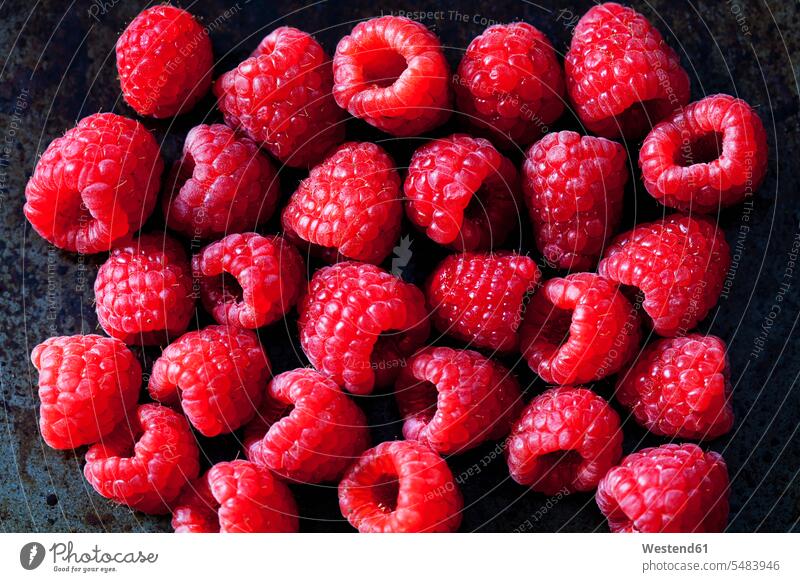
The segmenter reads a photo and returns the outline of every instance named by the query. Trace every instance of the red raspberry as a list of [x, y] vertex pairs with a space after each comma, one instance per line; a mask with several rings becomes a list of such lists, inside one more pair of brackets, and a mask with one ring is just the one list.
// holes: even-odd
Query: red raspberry
[[728, 517], [728, 472], [723, 458], [715, 452], [705, 453], [695, 444], [667, 444], [657, 448], [648, 448], [624, 457], [620, 465], [610, 470], [599, 484], [596, 497], [599, 508], [607, 518], [611, 531], [651, 533], [661, 532], [684, 533], [715, 533], [725, 530]]
[[99, 322], [106, 333], [121, 340], [127, 344], [156, 345], [177, 337], [185, 331], [195, 311], [192, 276], [187, 258], [180, 244], [166, 235], [146, 234], [131, 242], [114, 248], [109, 257], [99, 269], [94, 284], [95, 303]]
[[167, 184], [170, 191], [162, 200], [163, 211], [170, 228], [192, 239], [206, 239], [254, 229], [268, 220], [274, 212], [279, 196], [279, 185], [276, 171], [267, 157], [260, 153], [257, 144], [221, 124], [197, 126], [190, 131], [183, 146], [183, 156], [173, 165]]
[[231, 327], [212, 325], [200, 330], [187, 333], [165, 348], [153, 366], [148, 388], [151, 398], [171, 405], [180, 402], [184, 412], [194, 427], [202, 434], [209, 437], [231, 432], [250, 420], [261, 402], [263, 391], [270, 374], [269, 361], [256, 336], [252, 331]]
[[604, 475], [621, 458], [623, 436], [618, 415], [604, 399], [587, 389], [566, 386], [548, 390], [536, 397], [525, 410], [513, 428], [507, 444], [507, 459], [510, 475], [516, 482], [548, 495], [553, 495], [562, 490], [572, 493], [593, 490]]
[[461, 494], [445, 461], [426, 445], [416, 441], [385, 442], [365, 452], [352, 467], [339, 485], [339, 502], [341, 511], [353, 527], [364, 533], [454, 532], [460, 524], [463, 502]]
[[579, 273], [548, 280], [535, 295], [527, 307], [520, 331], [520, 344], [523, 354], [531, 369], [549, 383], [561, 385], [592, 382], [616, 373], [624, 366], [639, 347], [641, 323], [638, 312], [614, 283], [597, 275], [589, 273]]
[[177, 533], [292, 533], [298, 531], [298, 513], [294, 499], [288, 487], [265, 469], [245, 460], [217, 463], [207, 473], [187, 487], [177, 503], [172, 518], [172, 526]]
[[121, 423], [115, 431], [88, 449], [84, 469], [85, 478], [98, 493], [102, 496], [140, 511], [153, 514], [168, 513], [172, 505], [186, 484], [197, 477], [199, 470], [199, 452], [195, 438], [185, 418], [166, 407], [153, 404], [145, 404], [138, 407], [136, 418], [132, 426], [127, 423]]
[[331, 62], [321, 46], [311, 35], [291, 27], [279, 27], [266, 37], [252, 57], [239, 64], [237, 68], [222, 75], [215, 84], [214, 91], [227, 124], [243, 132], [262, 145], [274, 156], [289, 167], [310, 167], [324, 156], [326, 152], [344, 139], [343, 113], [336, 105], [331, 92], [333, 84]]
[[338, 480], [351, 463], [369, 446], [370, 440], [366, 417], [359, 407], [342, 392], [335, 382], [317, 371], [307, 368], [301, 368], [277, 375], [268, 387], [268, 394], [257, 417], [245, 428], [244, 444], [248, 459], [288, 479], [308, 483], [317, 483]]
[[726, 433], [732, 428], [734, 417], [730, 397], [730, 375], [725, 343], [719, 337], [691, 334], [685, 337], [662, 339], [651, 343], [627, 372], [618, 381], [616, 391], [617, 400], [630, 411], [639, 423], [658, 435], [696, 439], [712, 439]]
[[631, 8], [614, 3], [604, 3], [592, 8], [581, 18], [574, 31], [569, 51], [565, 57], [566, 86], [571, 100], [582, 122], [592, 133], [611, 138], [621, 136], [630, 139], [641, 137], [656, 123], [689, 101], [689, 79], [676, 53], [663, 39], [659, 31], [642, 15]]
[[395, 392], [400, 411], [404, 418], [403, 434], [406, 439], [422, 441], [440, 454], [451, 454], [463, 452], [485, 441], [500, 439], [507, 433], [522, 407], [521, 391], [517, 380], [507, 368], [472, 350], [456, 350], [445, 347], [429, 347], [421, 350], [411, 357], [398, 378]]
[[435, 128], [447, 121], [452, 111], [452, 92], [450, 88], [450, 73], [439, 39], [423, 25], [418, 22], [400, 16], [383, 16], [359, 23], [350, 34], [342, 39], [337, 46], [333, 61], [334, 84], [333, 93], [338, 105], [355, 117], [361, 119], [383, 131], [396, 136], [414, 136]]
[[298, 305], [300, 340], [302, 348], [312, 365], [320, 371], [331, 376], [335, 382], [353, 394], [368, 394], [376, 387], [388, 386], [394, 382], [405, 359], [424, 343], [430, 332], [424, 296], [418, 288], [395, 277], [373, 265], [344, 262], [317, 270], [310, 282], [308, 294], [303, 297]]
[[654, 128], [646, 138], [640, 152], [639, 163], [643, 173], [644, 185], [649, 193], [666, 206], [692, 212], [713, 213], [724, 207], [737, 204], [759, 187], [767, 170], [767, 138], [761, 120], [753, 109], [745, 102], [727, 95], [713, 95], [691, 104]]
[[39, 373], [38, 390], [40, 402], [40, 430], [46, 443], [54, 449], [72, 449], [95, 442], [111, 432], [136, 404], [142, 380], [141, 366], [131, 351], [120, 340], [94, 335], [51, 337], [35, 347], [31, 354], [31, 361]]
[[598, 273], [620, 284], [638, 288], [644, 295], [642, 306], [651, 319], [655, 332], [663, 336], [683, 335], [704, 318], [717, 302], [730, 262], [730, 250], [722, 232], [711, 221], [675, 214], [656, 222], [641, 224], [613, 240], [598, 267]]
[[399, 236], [402, 216], [400, 179], [392, 159], [380, 146], [370, 143], [349, 142], [343, 144], [321, 163], [313, 168], [307, 178], [302, 181], [283, 211], [282, 222], [286, 236], [300, 248], [307, 247], [311, 253], [331, 262], [345, 258], [379, 264], [391, 251]]
[[490, 26], [470, 43], [454, 77], [454, 85], [458, 109], [465, 114], [470, 125], [491, 135], [523, 145], [530, 143], [547, 130], [547, 126], [557, 120], [564, 111], [564, 80], [561, 68], [549, 39], [535, 27], [523, 22], [515, 22], [510, 24]]
[[601, 138], [580, 135], [569, 130], [549, 134], [530, 148], [523, 166], [523, 185], [526, 201], [535, 230], [537, 246], [549, 262], [558, 268], [581, 271], [594, 268], [606, 242], [619, 225], [625, 184], [628, 180], [627, 157], [625, 150], [620, 144]]
[[152, 135], [139, 122], [110, 113], [98, 113], [85, 118], [61, 137], [51, 142], [37, 164], [26, 187], [24, 212], [34, 229], [49, 242], [64, 250], [82, 253], [95, 253], [109, 250], [114, 241], [133, 234], [150, 215], [155, 205], [163, 167], [158, 145]]
[[211, 42], [205, 29], [187, 11], [168, 5], [160, 5], [142, 11], [128, 26], [117, 41], [116, 48], [117, 69], [124, 99], [140, 115], [162, 118], [170, 117], [189, 111], [209, 90], [214, 59]]
[[414, 152], [405, 182], [406, 212], [410, 220], [436, 242], [460, 251], [486, 249], [502, 244], [518, 220], [519, 179], [513, 164], [496, 150], [488, 140], [457, 134], [429, 142]]
[[204, 248], [193, 260], [194, 275], [200, 278], [200, 291], [203, 305], [218, 323], [247, 328], [257, 328], [278, 321], [293, 307], [306, 286], [305, 265], [300, 254], [293, 246], [280, 236], [262, 236], [256, 233], [231, 234]]
[[431, 309], [434, 325], [441, 332], [452, 336], [473, 346], [508, 352], [517, 350], [519, 342], [518, 328], [522, 317], [525, 297], [539, 281], [540, 271], [531, 258], [510, 252], [499, 252], [492, 254], [466, 253], [448, 256], [436, 267], [426, 286], [426, 298]]

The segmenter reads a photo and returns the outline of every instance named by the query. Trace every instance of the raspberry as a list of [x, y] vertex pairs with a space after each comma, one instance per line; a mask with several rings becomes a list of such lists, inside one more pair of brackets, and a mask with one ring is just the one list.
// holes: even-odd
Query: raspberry
[[331, 262], [344, 258], [379, 264], [389, 253], [399, 236], [402, 216], [400, 179], [392, 159], [380, 146], [370, 143], [349, 142], [342, 145], [323, 161], [312, 169], [308, 177], [302, 181], [283, 211], [282, 222], [286, 236], [299, 247], [308, 247], [311, 253]]
[[153, 404], [140, 405], [133, 425], [123, 423], [112, 433], [88, 449], [84, 469], [85, 478], [98, 493], [102, 496], [140, 511], [153, 514], [168, 513], [172, 505], [186, 484], [197, 477], [199, 470], [199, 452], [195, 438], [185, 418], [166, 407]]
[[302, 368], [277, 375], [268, 387], [268, 395], [257, 417], [245, 428], [244, 443], [248, 459], [288, 479], [308, 483], [317, 483], [338, 480], [351, 463], [369, 446], [370, 438], [364, 414], [340, 389], [331, 379], [312, 369]]
[[200, 278], [200, 293], [204, 307], [218, 323], [247, 328], [257, 328], [278, 321], [295, 305], [299, 296], [306, 286], [305, 265], [298, 251], [280, 236], [262, 236], [256, 233], [231, 234], [204, 248], [193, 260], [193, 269], [195, 276]]
[[115, 241], [134, 233], [150, 215], [155, 205], [163, 167], [158, 145], [153, 137], [139, 122], [110, 113], [98, 113], [85, 118], [61, 137], [51, 142], [37, 164], [26, 188], [25, 216], [40, 235], [55, 246], [71, 252], [95, 253], [109, 250]]
[[411, 357], [398, 378], [395, 392], [400, 411], [404, 418], [403, 434], [406, 439], [422, 441], [440, 454], [451, 454], [463, 452], [488, 440], [496, 440], [506, 435], [522, 406], [521, 391], [516, 379], [508, 369], [474, 351], [453, 349], [445, 347], [429, 347], [421, 350]]
[[547, 281], [535, 295], [527, 307], [520, 331], [520, 346], [530, 368], [547, 382], [560, 385], [593, 382], [615, 373], [623, 367], [639, 347], [641, 324], [639, 314], [614, 283], [597, 275], [589, 273], [578, 273]]
[[452, 93], [450, 87], [450, 73], [439, 39], [422, 24], [404, 17], [394, 16], [384, 16], [359, 23], [352, 31], [339, 42], [333, 59], [334, 97], [338, 105], [354, 116], [387, 133], [397, 136], [415, 136], [432, 129], [446, 122], [452, 112]]
[[566, 386], [548, 390], [536, 397], [525, 410], [513, 428], [507, 444], [507, 461], [511, 477], [520, 484], [529, 486], [534, 490], [551, 496], [565, 489], [569, 493], [591, 491], [611, 467], [618, 462], [622, 454], [622, 434], [619, 417], [604, 399], [587, 389]]
[[617, 383], [616, 396], [620, 403], [632, 412], [638, 423], [659, 435], [692, 439], [712, 439], [726, 433], [732, 428], [734, 417], [730, 397], [730, 375], [725, 343], [719, 337], [691, 334], [685, 337], [657, 340], [649, 345]]
[[767, 138], [761, 120], [753, 109], [745, 102], [727, 95], [713, 95], [691, 104], [654, 128], [646, 138], [640, 152], [639, 163], [643, 173], [644, 185], [649, 193], [666, 206], [692, 212], [711, 213], [740, 202], [761, 184], [767, 169]]
[[245, 133], [252, 139], [260, 143], [275, 157], [288, 166], [297, 167], [309, 167], [324, 156], [326, 152], [344, 139], [343, 112], [337, 107], [332, 95], [333, 78], [330, 60], [320, 45], [311, 35], [291, 27], [279, 27], [264, 39], [254, 55], [243, 62], [235, 69], [222, 75], [215, 84], [214, 91], [227, 124]]
[[676, 53], [663, 39], [659, 31], [642, 15], [630, 8], [614, 3], [604, 3], [590, 9], [581, 19], [575, 28], [570, 47], [565, 57], [565, 67], [567, 91], [581, 121], [592, 133], [611, 138], [621, 136], [630, 139], [641, 137], [656, 123], [689, 101], [689, 79]]
[[249, 421], [260, 404], [264, 387], [270, 375], [269, 361], [256, 336], [252, 331], [237, 328], [212, 325], [200, 330], [187, 333], [165, 348], [153, 366], [148, 388], [152, 398], [170, 405], [180, 403], [191, 424], [202, 434], [209, 437], [231, 432]]
[[160, 5], [142, 11], [128, 26], [117, 41], [116, 48], [117, 69], [124, 99], [140, 115], [161, 118], [171, 117], [189, 111], [209, 90], [214, 59], [211, 42], [205, 29], [187, 11], [168, 5]]
[[95, 442], [111, 432], [136, 404], [142, 380], [141, 366], [131, 351], [120, 340], [94, 335], [51, 337], [35, 347], [31, 354], [31, 361], [39, 374], [38, 391], [40, 402], [40, 430], [46, 443], [54, 449], [72, 449]]
[[453, 532], [460, 526], [463, 503], [461, 494], [450, 470], [444, 460], [426, 445], [416, 441], [385, 442], [365, 452], [351, 468], [339, 485], [339, 504], [343, 516], [362, 533], [380, 533]]
[[695, 444], [667, 444], [657, 448], [648, 448], [624, 457], [620, 465], [610, 470], [599, 484], [596, 497], [599, 508], [608, 520], [611, 531], [651, 533], [661, 532], [684, 533], [713, 533], [723, 531], [726, 527], [729, 509], [728, 498], [728, 472], [723, 458], [715, 452], [705, 453]]
[[368, 394], [376, 387], [388, 386], [394, 382], [405, 359], [424, 343], [430, 332], [424, 296], [418, 288], [395, 277], [373, 265], [344, 262], [317, 270], [310, 282], [308, 294], [298, 303], [300, 342], [301, 346], [312, 365], [353, 394]]
[[94, 284], [95, 303], [99, 322], [106, 333], [128, 344], [156, 345], [177, 337], [185, 331], [194, 313], [193, 281], [188, 261], [182, 248], [178, 242], [164, 235], [146, 234], [131, 242], [114, 248], [109, 257], [99, 269]]
[[244, 533], [275, 532], [292, 533], [298, 531], [298, 513], [294, 499], [288, 487], [265, 469], [245, 460], [217, 463], [207, 473], [187, 487], [177, 503], [172, 518], [172, 528], [179, 533]]
[[598, 267], [598, 273], [620, 284], [638, 288], [644, 295], [642, 306], [651, 319], [655, 332], [663, 336], [683, 335], [705, 317], [718, 300], [730, 262], [730, 250], [722, 232], [712, 223], [703, 219], [675, 214], [656, 222], [641, 224], [613, 240]]
[[535, 230], [537, 246], [549, 262], [557, 268], [573, 270], [589, 270], [594, 268], [606, 242], [618, 226], [621, 218], [624, 189], [628, 176], [626, 151], [620, 144], [601, 138], [580, 135], [569, 130], [549, 134], [529, 149], [523, 167], [523, 187], [526, 201]]
[[406, 212], [410, 220], [436, 242], [461, 251], [467, 250], [488, 249], [503, 243], [518, 220], [519, 182], [517, 172], [510, 160], [500, 154], [487, 140], [460, 134], [429, 142], [415, 151], [411, 160], [404, 188], [407, 201]]
[[183, 146], [183, 156], [173, 165], [167, 184], [169, 191], [162, 200], [163, 211], [169, 227], [187, 237], [205, 239], [251, 230], [267, 221], [273, 215], [279, 196], [279, 186], [276, 171], [267, 157], [260, 153], [257, 144], [221, 124], [197, 126], [190, 131]]
[[516, 350], [519, 343], [518, 328], [521, 320], [525, 297], [536, 285], [541, 273], [532, 258], [511, 252], [499, 252], [492, 254], [468, 253], [446, 257], [435, 269], [426, 286], [426, 298], [431, 309], [434, 325], [440, 332], [450, 335], [473, 346], [508, 352]]
[[504, 25], [492, 25], [470, 43], [454, 77], [454, 85], [458, 109], [466, 115], [468, 123], [476, 129], [498, 138], [502, 141], [509, 140], [519, 145], [525, 145], [535, 140], [537, 136], [547, 132], [547, 126], [557, 120], [564, 111], [564, 80], [561, 68], [549, 39], [535, 27], [522, 21]]

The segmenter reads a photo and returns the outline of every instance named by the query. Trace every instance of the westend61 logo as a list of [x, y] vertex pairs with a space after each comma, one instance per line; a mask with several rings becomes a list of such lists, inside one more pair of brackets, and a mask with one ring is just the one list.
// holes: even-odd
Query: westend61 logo
[[54, 543], [47, 551], [42, 544], [37, 542], [31, 542], [24, 545], [20, 551], [20, 565], [27, 570], [33, 570], [42, 565], [48, 553], [52, 559], [53, 571], [69, 573], [109, 573], [117, 571], [119, 565], [153, 564], [159, 559], [159, 553], [146, 553], [140, 550], [112, 552], [105, 551], [97, 545], [85, 551], [76, 549], [72, 541], [65, 543]]

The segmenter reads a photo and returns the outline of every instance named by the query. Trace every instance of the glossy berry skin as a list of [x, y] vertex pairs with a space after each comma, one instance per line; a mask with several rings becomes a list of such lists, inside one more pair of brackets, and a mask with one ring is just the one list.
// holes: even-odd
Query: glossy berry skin
[[155, 139], [139, 122], [111, 113], [99, 113], [84, 118], [73, 128], [50, 144], [40, 158], [26, 187], [24, 214], [35, 230], [50, 243], [66, 251], [90, 254], [109, 250], [115, 242], [136, 232], [149, 216], [154, 208], [164, 165]]
[[685, 337], [661, 339], [650, 344], [639, 356], [627, 372], [620, 375], [615, 392], [618, 401], [632, 413], [638, 423], [658, 435], [691, 439], [712, 439], [728, 432], [733, 427], [734, 415], [730, 397], [730, 373], [725, 344], [719, 337], [691, 334]]
[[721, 208], [737, 204], [759, 187], [766, 172], [768, 159], [767, 136], [759, 116], [745, 101], [721, 94], [707, 97], [691, 104], [658, 125], [649, 133], [643, 144], [639, 157], [645, 187], [653, 197], [666, 206], [689, 212], [716, 213]]
[[557, 268], [576, 271], [594, 269], [608, 239], [616, 230], [620, 222], [625, 184], [628, 180], [627, 157], [625, 150], [620, 144], [601, 138], [580, 135], [569, 130], [549, 134], [532, 146], [527, 153], [523, 168], [523, 191], [535, 232], [537, 246], [549, 263]]
[[498, 152], [488, 140], [468, 136], [464, 134], [455, 134], [448, 137], [434, 140], [418, 148], [413, 154], [405, 181], [406, 213], [411, 222], [426, 233], [434, 241], [459, 251], [486, 250], [503, 243], [519, 220], [519, 180], [516, 170], [510, 160]]
[[111, 252], [109, 257], [99, 268], [94, 285], [95, 306], [99, 322], [105, 332], [127, 344], [146, 345], [157, 345], [178, 337], [186, 330], [195, 311], [192, 276], [188, 260], [180, 244], [164, 234], [145, 234], [129, 243], [116, 246]]
[[192, 269], [199, 282], [201, 299], [205, 308], [219, 324], [252, 329], [273, 323], [281, 319], [296, 303], [307, 284], [305, 264], [298, 250], [281, 236], [263, 236], [251, 232], [230, 235], [205, 247], [193, 258]]
[[608, 247], [598, 267], [599, 274], [621, 285], [635, 287], [644, 295], [642, 307], [651, 320], [654, 331], [661, 336], [670, 337], [685, 334], [707, 315], [718, 300], [730, 262], [730, 250], [722, 231], [705, 219], [673, 214], [659, 221], [637, 225], [634, 229], [615, 238]]
[[93, 488], [102, 496], [145, 513], [156, 514], [169, 513], [182, 489], [199, 474], [199, 450], [193, 434], [185, 418], [167, 407], [151, 404], [145, 404], [138, 407], [136, 417], [129, 422], [122, 422], [115, 431], [88, 449], [84, 469], [84, 476]]
[[332, 95], [332, 73], [330, 61], [324, 50], [311, 35], [291, 27], [281, 27], [276, 29], [262, 41], [255, 55], [240, 63], [238, 67], [222, 75], [215, 83], [214, 91], [227, 125], [240, 131], [261, 145], [283, 164], [293, 167], [309, 167], [318, 161], [344, 138], [343, 112], [337, 107]]
[[117, 71], [125, 101], [140, 115], [158, 118], [167, 118], [189, 111], [209, 91], [214, 60], [211, 42], [206, 31], [194, 17], [186, 11], [169, 5], [159, 5], [142, 11], [128, 26], [119, 38], [116, 47]]
[[564, 109], [564, 76], [550, 41], [542, 32], [524, 21], [490, 26], [470, 43], [459, 65], [454, 81], [457, 108], [465, 115], [468, 124], [478, 131], [498, 138], [501, 144], [508, 140], [521, 146], [531, 143], [548, 130], [548, 126], [560, 117]]
[[142, 381], [141, 366], [131, 351], [120, 340], [94, 335], [51, 337], [35, 347], [31, 354], [31, 361], [38, 372], [39, 420], [40, 431], [45, 442], [54, 449], [72, 449], [95, 442], [112, 432], [136, 404]]
[[339, 504], [343, 516], [361, 533], [388, 533], [453, 532], [460, 526], [463, 503], [460, 491], [446, 462], [425, 444], [415, 441], [388, 441], [366, 451], [347, 473], [339, 485]]
[[286, 237], [300, 248], [308, 248], [309, 252], [329, 262], [345, 259], [349, 259], [378, 264], [390, 253], [399, 236], [402, 214], [400, 179], [393, 160], [379, 145], [365, 142], [347, 142], [335, 150], [322, 162], [313, 168], [307, 178], [302, 181], [283, 210], [282, 223]]
[[445, 347], [429, 347], [421, 350], [411, 357], [401, 372], [395, 387], [395, 395], [401, 414], [404, 418], [403, 435], [406, 439], [423, 442], [439, 453], [445, 455], [461, 453], [486, 441], [500, 439], [507, 433], [522, 407], [522, 397], [518, 381], [507, 368], [472, 350], [457, 350]]
[[508, 440], [506, 454], [511, 477], [519, 484], [529, 486], [535, 491], [553, 495], [565, 489], [567, 493], [592, 491], [610, 468], [618, 462], [622, 454], [622, 434], [619, 417], [605, 400], [588, 389], [565, 386], [547, 390], [535, 398], [524, 411], [514, 426]]
[[599, 484], [596, 497], [599, 508], [606, 517], [612, 532], [671, 533], [711, 533], [722, 532], [727, 524], [729, 508], [729, 482], [726, 464], [721, 456], [714, 452], [704, 452], [695, 444], [667, 444], [656, 448], [647, 448], [625, 457], [620, 465], [610, 470]]
[[170, 405], [180, 405], [192, 425], [204, 436], [210, 437], [231, 432], [243, 425], [252, 418], [261, 402], [265, 386], [270, 375], [270, 363], [254, 332], [238, 328], [212, 325], [197, 331], [188, 332], [164, 349], [161, 356], [154, 363], [148, 386], [151, 398]]
[[439, 39], [421, 23], [399, 16], [383, 16], [358, 23], [349, 35], [341, 39], [337, 46], [333, 61], [334, 86], [333, 93], [337, 104], [354, 116], [393, 136], [415, 136], [428, 131], [444, 123], [450, 117], [452, 110], [452, 92], [450, 88], [450, 72]]
[[563, 278], [550, 279], [539, 289], [527, 306], [520, 332], [521, 350], [531, 369], [548, 383], [561, 385], [593, 382], [618, 372], [638, 349], [641, 337], [641, 323], [639, 314], [615, 283], [591, 273], [576, 273]]
[[204, 475], [186, 487], [173, 512], [172, 527], [176, 533], [293, 533], [298, 531], [298, 513], [295, 501], [289, 488], [266, 469], [244, 460], [217, 463]]
[[198, 125], [190, 131], [184, 143], [182, 157], [173, 166], [167, 181], [168, 192], [162, 199], [163, 212], [169, 228], [191, 239], [218, 238], [228, 234], [253, 230], [273, 215], [279, 196], [279, 185], [276, 171], [271, 161], [261, 153], [255, 142], [236, 133], [224, 125]]
[[329, 378], [311, 368], [300, 368], [277, 375], [269, 385], [266, 397], [258, 414], [245, 428], [244, 445], [247, 458], [285, 478], [302, 483], [317, 483], [337, 481], [348, 467], [369, 447], [370, 439], [366, 417], [359, 407]]
[[311, 279], [308, 292], [298, 304], [298, 324], [301, 346], [312, 365], [352, 394], [370, 394], [374, 388], [392, 385], [406, 359], [424, 343], [429, 334], [428, 315], [423, 294], [418, 288], [395, 277], [373, 265], [350, 262], [343, 262], [317, 271]]
[[581, 121], [590, 132], [607, 138], [622, 137], [630, 139], [641, 137], [656, 123], [687, 103], [690, 95], [689, 79], [676, 53], [663, 39], [659, 31], [642, 15], [631, 8], [610, 2], [594, 6], [584, 15], [575, 27], [570, 47], [565, 57], [566, 86], [570, 98]]
[[519, 345], [518, 329], [522, 318], [525, 296], [538, 284], [540, 272], [534, 261], [529, 257], [505, 251], [491, 254], [469, 253], [448, 256], [435, 269], [427, 283], [425, 296], [432, 311], [432, 319], [437, 330], [476, 347], [505, 352], [515, 351]]

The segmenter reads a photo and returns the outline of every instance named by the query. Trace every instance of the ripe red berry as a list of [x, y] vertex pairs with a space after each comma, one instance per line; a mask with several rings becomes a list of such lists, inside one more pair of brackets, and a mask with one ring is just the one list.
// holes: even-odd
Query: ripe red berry
[[461, 494], [450, 470], [444, 460], [426, 445], [416, 441], [385, 442], [365, 452], [357, 462], [352, 466], [339, 485], [339, 504], [343, 516], [362, 533], [390, 533], [453, 532], [460, 526], [463, 503]]
[[513, 428], [507, 444], [507, 460], [511, 477], [517, 482], [549, 496], [563, 490], [568, 492], [591, 491], [611, 467], [618, 462], [622, 454], [622, 434], [619, 417], [604, 399], [587, 389], [566, 386], [548, 390], [536, 397], [525, 410]]
[[662, 532], [685, 533], [712, 533], [724, 531], [727, 523], [729, 509], [728, 474], [725, 462], [720, 455], [714, 452], [705, 453], [695, 444], [667, 444], [657, 448], [648, 448], [624, 457], [620, 465], [610, 470], [599, 484], [596, 497], [599, 508], [607, 518], [611, 531], [651, 533]]
[[337, 104], [355, 117], [361, 119], [383, 131], [396, 136], [418, 135], [445, 123], [452, 112], [452, 92], [450, 88], [450, 72], [439, 39], [422, 24], [404, 17], [394, 16], [383, 16], [358, 23], [351, 33], [340, 40], [333, 59], [334, 86], [333, 91]]
[[49, 242], [64, 250], [82, 253], [95, 253], [109, 250], [114, 242], [136, 232], [149, 216], [155, 205], [163, 167], [158, 145], [152, 135], [139, 122], [110, 113], [98, 113], [85, 118], [61, 137], [52, 141], [38, 162], [26, 187], [24, 213], [35, 230]]

